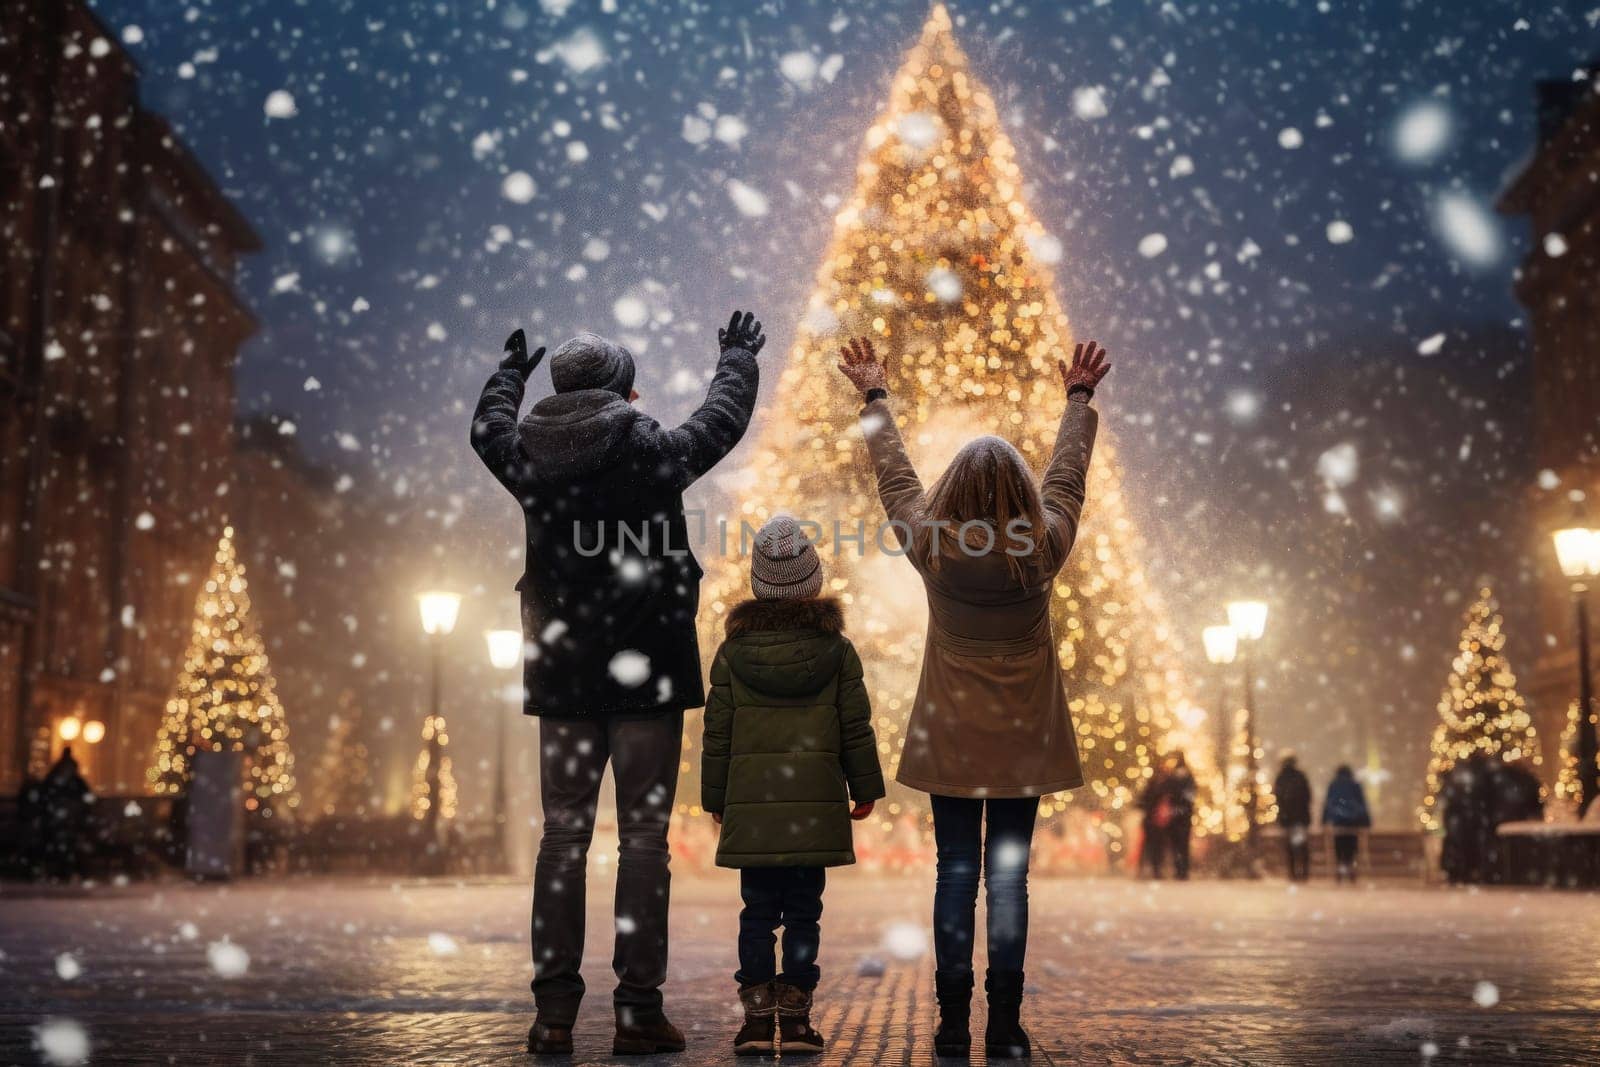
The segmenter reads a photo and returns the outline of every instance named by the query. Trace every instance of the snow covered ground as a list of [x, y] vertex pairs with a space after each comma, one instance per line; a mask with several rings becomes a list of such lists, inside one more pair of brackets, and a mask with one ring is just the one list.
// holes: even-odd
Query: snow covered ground
[[[1396, 886], [1339, 891], [1327, 886], [1293, 890], [1280, 883], [1139, 884], [1122, 881], [1035, 880], [1026, 1016], [1040, 1061], [1062, 1063], [1600, 1063], [1600, 895], [1499, 890], [1476, 892]], [[217, 887], [128, 887], [76, 895], [6, 896], [0, 912], [0, 1063], [69, 1062], [85, 1047], [94, 1063], [518, 1063], [531, 1012], [526, 934], [529, 890], [520, 883], [427, 884], [300, 881]], [[834, 872], [826, 898], [818, 1026], [832, 1039], [826, 1063], [928, 1063], [933, 1011], [927, 929], [932, 884], [924, 879], [877, 879]], [[676, 881], [669, 1011], [691, 1040], [682, 1064], [727, 1062], [736, 1016], [732, 982], [737, 880], [721, 873]], [[609, 880], [590, 885], [589, 997], [578, 1030], [578, 1064], [609, 1060]]]

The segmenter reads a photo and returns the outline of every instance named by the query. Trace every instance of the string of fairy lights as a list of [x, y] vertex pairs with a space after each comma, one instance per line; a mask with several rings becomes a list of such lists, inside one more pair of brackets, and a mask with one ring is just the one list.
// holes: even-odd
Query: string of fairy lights
[[[882, 516], [857, 420], [859, 401], [834, 369], [839, 344], [849, 335], [869, 334], [884, 355], [894, 409], [918, 468], [929, 483], [965, 440], [986, 432], [1006, 435], [1038, 471], [1049, 459], [1064, 399], [1055, 360], [1071, 347], [1072, 329], [1054, 294], [1050, 265], [1061, 258], [1061, 244], [1036, 221], [1021, 198], [1022, 175], [989, 93], [971, 74], [943, 6], [935, 6], [894, 80], [888, 105], [867, 132], [854, 195], [838, 216], [802, 326], [742, 483], [750, 487], [728, 517], [730, 530], [753, 529], [779, 511], [819, 523], [828, 594], [840, 598], [867, 669], [881, 754], [891, 775], [898, 761], [921, 656], [926, 603], [908, 562], [880, 551], [874, 537]], [[1115, 447], [1103, 428], [1089, 478], [1085, 525], [1071, 559], [1054, 584], [1053, 619], [1087, 783], [1081, 792], [1045, 797], [1040, 810], [1048, 818], [1076, 806], [1100, 813], [1111, 849], [1121, 851], [1121, 821], [1165, 752], [1182, 747], [1201, 782], [1213, 781], [1211, 745], [1203, 738], [1164, 613], [1140, 563], [1144, 546], [1128, 514]], [[701, 621], [703, 641], [714, 648], [729, 608], [748, 595], [746, 558], [730, 550], [711, 561]], [[906, 810], [926, 817], [924, 798], [895, 788], [875, 819], [886, 833]], [[683, 774], [697, 774], [697, 720], [687, 730]], [[1201, 833], [1221, 828], [1220, 806], [1207, 801], [1198, 819]], [[681, 791], [680, 814], [697, 815], [693, 784]]]

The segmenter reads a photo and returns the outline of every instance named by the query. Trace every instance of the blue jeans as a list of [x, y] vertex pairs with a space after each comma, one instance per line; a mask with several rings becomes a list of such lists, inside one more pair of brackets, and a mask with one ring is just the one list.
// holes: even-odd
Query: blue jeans
[[[738, 951], [740, 967], [734, 978], [740, 987], [777, 980], [807, 991], [815, 990], [821, 974], [817, 963], [825, 872], [823, 867], [758, 867], [741, 869], [741, 893], [744, 905], [741, 912]], [[775, 968], [776, 928], [783, 926], [781, 974]]]
[[[984, 800], [931, 795], [937, 858], [934, 909], [934, 939], [937, 969], [942, 972], [972, 972], [977, 888], [981, 869], [986, 890], [988, 965], [994, 971], [1022, 971], [1025, 956], [1028, 924], [1027, 876], [1030, 850], [1039, 797]], [[987, 806], [987, 838], [982, 834]]]

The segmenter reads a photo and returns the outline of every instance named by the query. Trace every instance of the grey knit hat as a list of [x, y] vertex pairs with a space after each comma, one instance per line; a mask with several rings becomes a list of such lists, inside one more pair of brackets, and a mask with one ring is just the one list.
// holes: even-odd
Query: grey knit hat
[[778, 516], [766, 523], [756, 535], [751, 558], [751, 587], [756, 597], [765, 600], [814, 598], [820, 593], [823, 577], [818, 553], [794, 520], [787, 516]]
[[563, 343], [551, 356], [550, 373], [555, 392], [560, 393], [591, 389], [602, 389], [616, 393], [626, 399], [633, 388], [635, 369], [633, 357], [627, 348], [599, 335], [585, 332]]

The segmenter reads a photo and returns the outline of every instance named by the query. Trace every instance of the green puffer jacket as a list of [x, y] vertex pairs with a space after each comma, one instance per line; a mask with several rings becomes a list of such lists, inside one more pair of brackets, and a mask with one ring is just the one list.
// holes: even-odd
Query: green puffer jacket
[[743, 601], [729, 615], [726, 638], [712, 664], [703, 743], [702, 808], [723, 818], [716, 863], [725, 867], [837, 866], [855, 862], [849, 805], [883, 798], [885, 792], [861, 661], [843, 632], [843, 613], [837, 599]]

